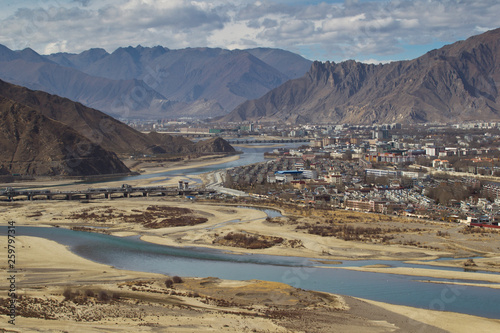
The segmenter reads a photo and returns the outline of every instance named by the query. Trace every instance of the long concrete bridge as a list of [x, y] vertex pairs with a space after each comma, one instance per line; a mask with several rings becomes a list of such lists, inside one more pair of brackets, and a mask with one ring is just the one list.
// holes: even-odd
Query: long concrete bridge
[[204, 194], [215, 193], [216, 189], [191, 188], [157, 187], [133, 187], [126, 184], [121, 187], [111, 188], [90, 188], [86, 190], [72, 191], [29, 190], [17, 190], [10, 187], [0, 191], [0, 200], [8, 201], [17, 200], [78, 200], [101, 199], [124, 198], [128, 198], [132, 196], [139, 196], [148, 197], [151, 195], [163, 196], [192, 195], [200, 195]]
[[306, 138], [298, 139], [261, 139], [263, 140], [257, 139], [239, 139], [235, 138], [237, 139], [226, 139], [227, 142], [231, 144], [239, 144], [260, 143], [295, 143], [306, 142], [310, 142], [311, 139], [304, 139]]

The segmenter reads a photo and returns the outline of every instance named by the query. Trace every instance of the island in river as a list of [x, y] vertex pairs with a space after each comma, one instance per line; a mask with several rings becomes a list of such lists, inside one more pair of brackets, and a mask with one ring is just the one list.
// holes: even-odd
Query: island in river
[[[239, 332], [464, 332], [469, 331], [494, 332], [500, 329], [500, 320], [449, 312], [415, 308], [365, 300], [323, 292], [303, 290], [283, 283], [253, 280], [233, 281], [209, 277], [181, 277], [119, 269], [79, 257], [61, 244], [46, 239], [17, 234], [15, 240], [15, 311], [11, 312], [8, 279], [2, 279], [1, 329], [14, 332], [67, 331], [153, 331], [198, 332], [214, 331]], [[15, 226], [53, 226], [108, 233], [120, 237], [141, 235], [141, 239], [148, 242], [179, 247], [195, 246], [237, 252], [310, 258], [333, 264], [344, 260], [369, 259], [409, 261], [426, 264], [425, 268], [389, 267], [382, 265], [364, 265], [337, 268], [404, 275], [423, 276], [430, 283], [446, 277], [459, 286], [479, 285], [499, 289], [500, 275], [487, 272], [500, 272], [500, 260], [497, 254], [500, 234], [494, 231], [470, 231], [465, 226], [338, 210], [320, 210], [270, 202], [265, 205], [281, 211], [282, 216], [268, 217], [264, 212], [246, 207], [251, 202], [229, 201], [155, 197], [137, 197], [126, 199], [75, 201], [29, 201], [1, 203], [3, 225], [15, 220]], [[168, 179], [152, 177], [140, 184], [175, 185], [179, 178], [173, 177]], [[434, 264], [482, 271], [476, 273], [428, 268]], [[87, 188], [88, 184], [59, 184], [60, 188]], [[7, 257], [8, 238], [2, 235], [0, 243]], [[15, 325], [8, 323], [13, 313]], [[461, 259], [435, 260], [444, 257]], [[469, 261], [464, 257], [480, 257]], [[113, 186], [117, 184], [102, 184], [98, 186]], [[200, 179], [211, 177], [201, 174]], [[6, 261], [2, 268], [8, 270]]]

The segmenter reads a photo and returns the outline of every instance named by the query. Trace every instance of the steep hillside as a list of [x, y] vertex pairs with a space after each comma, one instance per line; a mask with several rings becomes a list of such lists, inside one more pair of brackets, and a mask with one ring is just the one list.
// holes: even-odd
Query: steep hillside
[[498, 98], [498, 83], [500, 79], [500, 28], [430, 52], [414, 60], [397, 62], [381, 65], [372, 65], [349, 61], [340, 63], [314, 62], [307, 74], [301, 78], [289, 81], [258, 99], [245, 102], [220, 121], [284, 121], [294, 123], [308, 122], [357, 123], [362, 124], [399, 122], [403, 123], [420, 122], [455, 122], [477, 120], [500, 120], [500, 102]]
[[4, 97], [0, 96], [0, 168], [4, 173], [30, 175], [56, 175], [77, 176], [107, 174], [126, 173], [131, 172], [114, 154], [91, 142], [71, 128], [59, 122], [52, 120], [31, 108]]
[[175, 54], [158, 61], [158, 66], [164, 70], [166, 74], [158, 88], [159, 93], [165, 94], [169, 99], [185, 102], [192, 102], [198, 100], [216, 100], [224, 109], [229, 111], [247, 99], [260, 97], [269, 90], [278, 86], [288, 79], [285, 75], [246, 52], [242, 51], [230, 51], [219, 49], [197, 49], [195, 50], [180, 50]]
[[312, 63], [312, 61], [307, 60], [297, 54], [285, 50], [269, 48], [255, 48], [253, 49], [246, 49], [246, 51], [267, 64], [275, 68], [285, 75], [290, 79], [301, 77], [308, 71]]
[[226, 141], [221, 138], [217, 137], [213, 138], [207, 140], [199, 141], [195, 143], [194, 147], [190, 148], [195, 152], [200, 153], [208, 153], [206, 152], [215, 153], [234, 153], [235, 149]]
[[236, 151], [228, 142], [221, 138], [212, 138], [196, 142], [196, 143], [179, 136], [173, 136], [152, 132], [148, 134], [148, 138], [165, 149], [166, 153], [187, 154], [227, 153], [235, 153]]
[[33, 91], [24, 87], [10, 84], [0, 80], [0, 95], [32, 108], [49, 118], [62, 123], [72, 128], [92, 142], [101, 146], [105, 149], [120, 154], [147, 153], [153, 152], [154, 144], [143, 134], [135, 130], [113, 118], [97, 110], [86, 107], [80, 103], [76, 103], [68, 99], [46, 93], [42, 91]]
[[153, 154], [183, 151], [189, 151], [189, 146], [194, 146], [193, 142], [181, 137], [174, 137], [164, 134], [151, 134], [147, 135], [137, 131], [117, 120], [97, 110], [89, 108], [68, 99], [38, 91], [33, 91], [24, 87], [11, 84], [0, 80], [0, 95], [6, 98], [33, 109], [46, 117], [66, 125], [73, 129], [94, 144], [100, 145], [105, 149], [122, 155], [139, 154]]

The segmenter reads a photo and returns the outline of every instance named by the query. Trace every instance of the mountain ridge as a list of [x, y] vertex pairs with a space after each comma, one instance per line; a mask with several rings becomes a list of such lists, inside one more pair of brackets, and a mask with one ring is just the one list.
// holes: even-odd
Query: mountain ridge
[[65, 98], [11, 84], [0, 80], [0, 172], [4, 174], [7, 172], [32, 175], [57, 175], [74, 176], [124, 173], [131, 172], [116, 156], [170, 154], [235, 153], [235, 149], [225, 141], [218, 138], [195, 143], [182, 137], [156, 133], [145, 134], [135, 130], [106, 114]]
[[[290, 79], [289, 75], [301, 76], [309, 69], [311, 61], [290, 52], [276, 49], [228, 50], [217, 48], [191, 48], [176, 50], [171, 50], [162, 46], [148, 47], [121, 47], [110, 53], [103, 49], [89, 49], [78, 54], [60, 53], [41, 55], [30, 49], [13, 51], [0, 44], [0, 79], [33, 89], [41, 90], [77, 101], [121, 119], [195, 117], [202, 118], [225, 115], [245, 100], [259, 97], [271, 89]], [[278, 66], [285, 74], [272, 66]]]
[[229, 114], [219, 119], [219, 121], [239, 122], [244, 121], [277, 121], [293, 123], [320, 122], [369, 124], [380, 123], [392, 123], [466, 121], [500, 119], [500, 101], [498, 101], [498, 83], [500, 79], [500, 29], [496, 29], [427, 53], [413, 60], [400, 61], [377, 65], [361, 63], [351, 60], [339, 63], [327, 62], [313, 62], [310, 70], [303, 77], [289, 81], [267, 93], [261, 98], [244, 102]]

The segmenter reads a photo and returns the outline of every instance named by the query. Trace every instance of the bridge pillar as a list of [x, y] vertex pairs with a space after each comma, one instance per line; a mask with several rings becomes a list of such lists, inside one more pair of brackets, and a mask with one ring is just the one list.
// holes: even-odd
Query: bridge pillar
[[86, 194], [85, 196], [86, 200], [87, 200], [91, 199], [91, 195], [90, 194]]
[[33, 195], [27, 195], [28, 200], [31, 201], [33, 200]]

